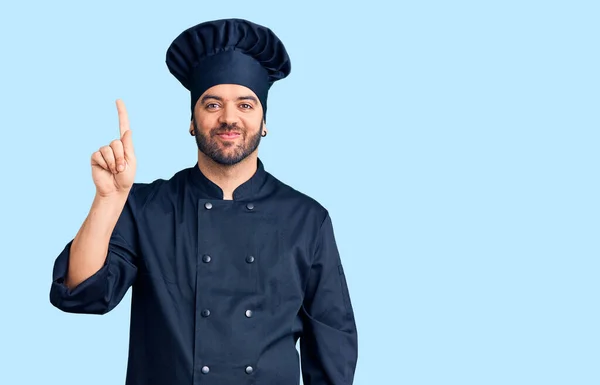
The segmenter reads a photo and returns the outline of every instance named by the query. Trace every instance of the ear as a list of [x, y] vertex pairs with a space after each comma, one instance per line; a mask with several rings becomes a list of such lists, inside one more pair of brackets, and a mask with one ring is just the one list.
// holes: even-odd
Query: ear
[[189, 132], [191, 136], [195, 136], [195, 131], [194, 122], [195, 121], [191, 120], [189, 130]]

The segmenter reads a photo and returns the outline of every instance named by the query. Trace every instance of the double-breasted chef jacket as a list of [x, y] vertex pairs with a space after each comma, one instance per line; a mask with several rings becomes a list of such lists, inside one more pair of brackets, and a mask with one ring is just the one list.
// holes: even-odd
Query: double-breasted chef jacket
[[[105, 314], [118, 305], [130, 287], [132, 288], [129, 350], [126, 385], [240, 385], [244, 384], [289, 385], [298, 384], [301, 375], [305, 385], [352, 385], [357, 361], [357, 330], [346, 279], [334, 235], [331, 217], [326, 209], [313, 199], [283, 183], [267, 172], [259, 158], [256, 174], [236, 189], [231, 200], [224, 200], [222, 190], [202, 174], [197, 165], [178, 172], [170, 179], [134, 184], [111, 238], [105, 264], [99, 271], [71, 291], [63, 283], [67, 272], [71, 240], [55, 260], [49, 301], [57, 308], [70, 313]], [[295, 348], [299, 338], [300, 352]]]

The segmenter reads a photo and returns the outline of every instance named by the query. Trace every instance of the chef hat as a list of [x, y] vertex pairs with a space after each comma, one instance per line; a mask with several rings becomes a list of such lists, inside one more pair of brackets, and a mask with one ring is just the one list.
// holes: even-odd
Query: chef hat
[[186, 30], [175, 39], [167, 50], [166, 63], [169, 70], [191, 94], [191, 106], [192, 114], [196, 103], [202, 94], [211, 87], [218, 84], [238, 84], [249, 88], [256, 94], [263, 108], [266, 117], [268, 91], [275, 81], [285, 78], [291, 72], [291, 63], [284, 45], [270, 29], [243, 19], [223, 19], [201, 23]]

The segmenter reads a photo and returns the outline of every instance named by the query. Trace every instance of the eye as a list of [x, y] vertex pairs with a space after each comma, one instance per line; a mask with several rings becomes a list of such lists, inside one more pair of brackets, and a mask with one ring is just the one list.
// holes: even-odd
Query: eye
[[242, 108], [243, 109], [251, 109], [252, 107], [253, 106], [247, 103], [244, 103], [240, 105]]

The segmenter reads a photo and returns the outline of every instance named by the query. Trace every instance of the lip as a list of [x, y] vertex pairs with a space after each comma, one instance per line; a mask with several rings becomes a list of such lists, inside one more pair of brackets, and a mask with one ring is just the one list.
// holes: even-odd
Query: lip
[[240, 133], [230, 132], [228, 133], [224, 133], [218, 134], [219, 137], [223, 139], [229, 140], [237, 138], [240, 136]]

